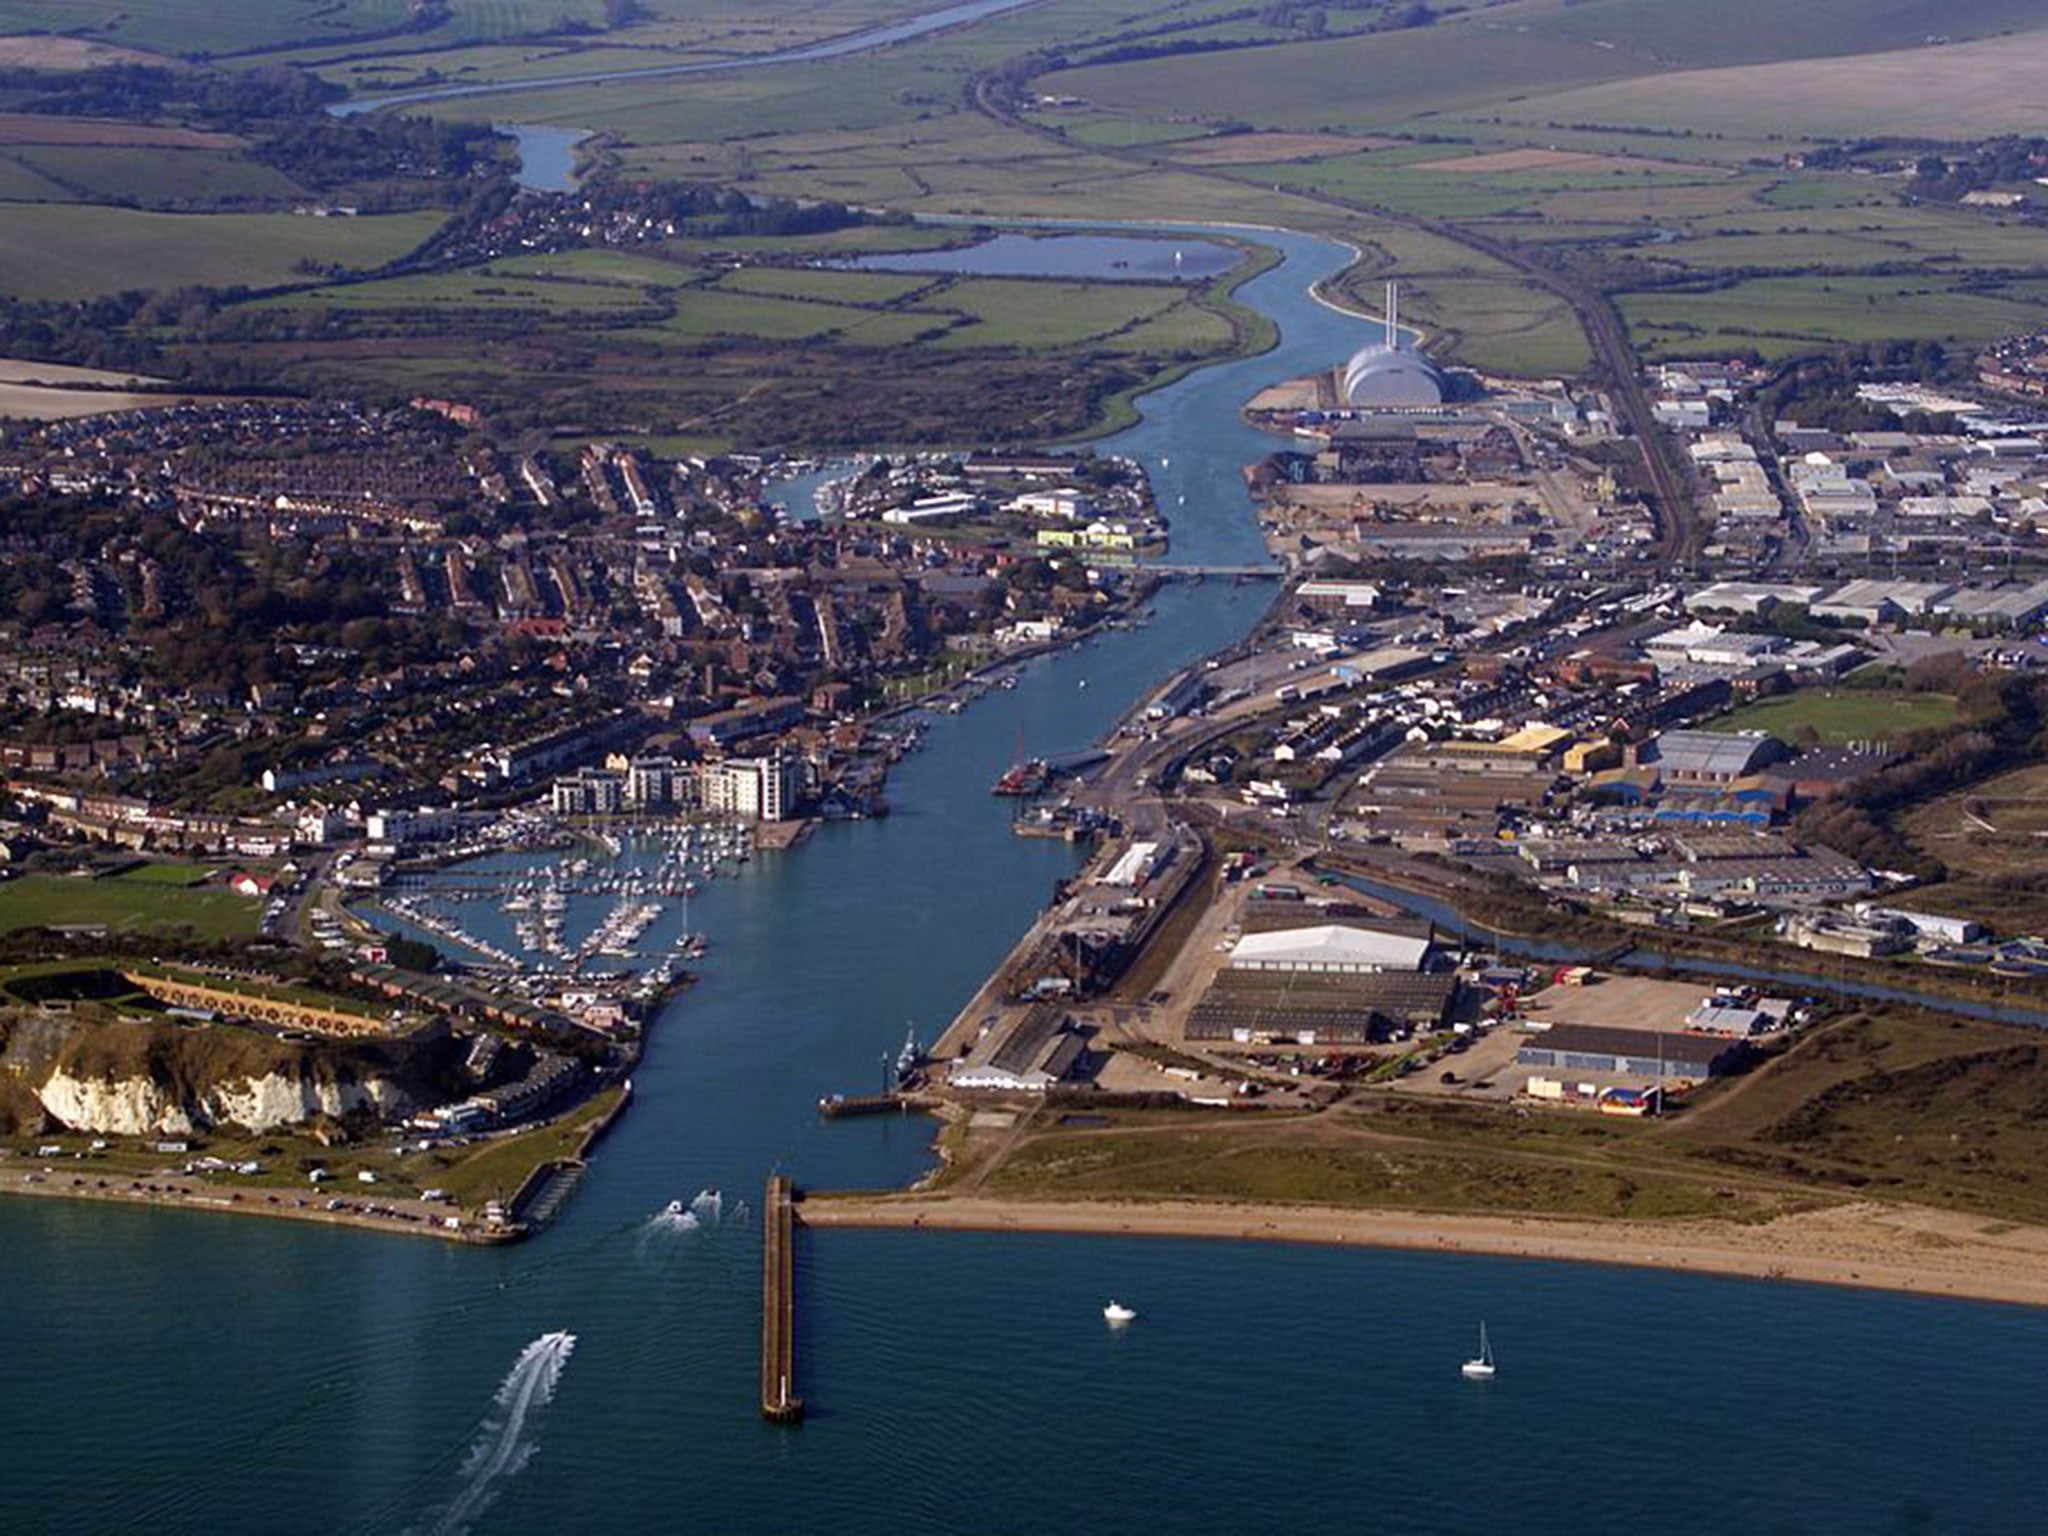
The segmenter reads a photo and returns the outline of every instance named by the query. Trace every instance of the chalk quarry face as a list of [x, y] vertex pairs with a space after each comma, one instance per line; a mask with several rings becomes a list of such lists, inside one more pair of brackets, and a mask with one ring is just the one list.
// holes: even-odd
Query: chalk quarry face
[[233, 1027], [87, 1021], [71, 1016], [26, 1012], [0, 1019], [0, 1133], [30, 1134], [55, 1128], [109, 1135], [186, 1134], [219, 1126], [258, 1134], [315, 1120], [395, 1119], [445, 1099], [445, 1039], [426, 1044], [288, 1041]]

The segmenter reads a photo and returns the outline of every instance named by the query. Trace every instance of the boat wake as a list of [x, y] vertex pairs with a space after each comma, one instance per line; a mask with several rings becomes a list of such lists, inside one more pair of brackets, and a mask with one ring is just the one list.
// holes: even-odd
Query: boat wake
[[636, 1256], [643, 1261], [674, 1250], [668, 1246], [675, 1237], [704, 1232], [744, 1217], [746, 1207], [741, 1203], [729, 1214], [721, 1191], [705, 1188], [689, 1201], [673, 1200], [664, 1209], [653, 1214], [641, 1224], [636, 1244]]
[[649, 1218], [648, 1228], [689, 1231], [720, 1225], [725, 1216], [723, 1195], [718, 1189], [704, 1189], [686, 1203], [681, 1200], [671, 1201], [666, 1208]]
[[577, 1339], [569, 1332], [550, 1332], [533, 1341], [522, 1352], [498, 1390], [493, 1404], [461, 1469], [462, 1491], [429, 1529], [433, 1536], [461, 1536], [496, 1497], [503, 1483], [523, 1469], [537, 1448], [526, 1432], [532, 1415], [549, 1403]]

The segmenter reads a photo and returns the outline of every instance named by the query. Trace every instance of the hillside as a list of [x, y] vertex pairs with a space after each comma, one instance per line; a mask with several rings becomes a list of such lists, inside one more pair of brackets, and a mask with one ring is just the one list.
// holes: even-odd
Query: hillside
[[[1948, 6], [1929, 0], [1820, 0], [1793, 8], [1773, 0], [1723, 0], [1712, 8], [1712, 25], [1703, 25], [1701, 8], [1684, 0], [1532, 0], [1443, 20], [1433, 27], [1228, 52], [1196, 54], [1072, 69], [1047, 77], [1048, 88], [1102, 107], [1147, 116], [1187, 115], [1194, 102], [1202, 119], [1232, 118], [1275, 127], [1387, 128], [1425, 117], [1676, 73], [1907, 50], [2048, 28], [2048, 13], [2028, 0], [1963, 0]], [[1870, 107], [1890, 111], [1898, 96], [1873, 95]], [[1797, 102], [1796, 87], [1777, 101]]]

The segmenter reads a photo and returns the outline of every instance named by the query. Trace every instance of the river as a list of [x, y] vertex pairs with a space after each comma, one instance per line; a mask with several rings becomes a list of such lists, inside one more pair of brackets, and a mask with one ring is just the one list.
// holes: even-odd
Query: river
[[958, 3], [893, 22], [830, 37], [800, 46], [756, 54], [617, 70], [575, 72], [521, 79], [473, 83], [444, 83], [350, 101], [334, 109], [341, 116], [387, 108], [502, 94], [522, 94], [555, 88], [688, 76], [772, 66], [823, 61], [904, 42], [1034, 4], [1039, 0], [964, 0]]
[[[828, 826], [792, 855], [766, 855], [703, 889], [691, 917], [714, 942], [702, 979], [654, 1027], [632, 1107], [554, 1229], [533, 1243], [496, 1251], [234, 1217], [0, 1200], [1, 1530], [41, 1534], [685, 1530], [719, 1533], [1334, 1532], [2005, 1532], [2030, 1523], [2035, 1364], [2048, 1347], [2048, 1314], [1946, 1301], [1558, 1264], [1213, 1243], [839, 1231], [799, 1241], [802, 1428], [772, 1430], [755, 1417], [759, 1237], [751, 1209], [770, 1170], [816, 1186], [895, 1184], [929, 1165], [928, 1128], [913, 1120], [817, 1121], [819, 1093], [867, 1086], [911, 1019], [928, 1033], [970, 994], [1076, 857], [1065, 845], [1013, 838], [987, 786], [1022, 734], [1035, 752], [1082, 745], [1177, 664], [1242, 634], [1271, 589], [1213, 581], [1163, 590], [1154, 622], [1030, 664], [1022, 684], [941, 720], [895, 775], [887, 821]], [[1346, 258], [1329, 242], [1272, 235], [1287, 259], [1240, 295], [1281, 324], [1280, 352], [1199, 372], [1144, 401], [1144, 421], [1103, 446], [1152, 465], [1183, 561], [1240, 563], [1261, 553], [1238, 469], [1267, 445], [1236, 413], [1259, 384], [1340, 359], [1371, 328], [1315, 304], [1306, 287]], [[688, 1232], [649, 1218], [708, 1184], [727, 1191], [728, 1220]], [[1502, 1375], [1484, 1386], [1457, 1377], [1479, 1318], [1490, 1321]], [[1099, 1317], [1111, 1295], [1143, 1314], [1118, 1336]], [[536, 1342], [560, 1329], [578, 1336], [572, 1355]]]

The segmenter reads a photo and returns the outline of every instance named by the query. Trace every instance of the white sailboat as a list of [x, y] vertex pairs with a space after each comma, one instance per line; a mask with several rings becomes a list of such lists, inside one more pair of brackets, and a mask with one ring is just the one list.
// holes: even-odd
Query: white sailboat
[[1461, 1368], [1462, 1375], [1469, 1379], [1492, 1379], [1496, 1373], [1496, 1366], [1491, 1349], [1486, 1326], [1483, 1320], [1480, 1325], [1480, 1352], [1478, 1357], [1465, 1362]]

